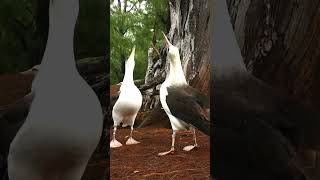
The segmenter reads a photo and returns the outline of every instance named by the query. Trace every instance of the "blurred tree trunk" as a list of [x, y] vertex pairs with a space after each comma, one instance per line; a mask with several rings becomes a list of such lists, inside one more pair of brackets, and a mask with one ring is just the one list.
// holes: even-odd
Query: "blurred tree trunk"
[[[169, 34], [168, 32], [168, 37], [172, 44], [180, 49], [180, 57], [182, 62], [182, 66], [187, 80], [190, 85], [198, 89], [209, 96], [210, 71], [209, 56], [209, 36], [208, 23], [209, 17], [208, 0], [199, 0], [195, 1], [189, 0], [172, 0], [169, 2], [170, 8], [170, 20], [171, 24]], [[170, 127], [167, 116], [166, 116], [161, 108], [161, 104], [159, 100], [159, 89], [161, 84], [164, 80], [169, 69], [169, 62], [162, 47], [159, 53], [155, 48], [150, 48], [148, 52], [148, 67], [145, 82], [146, 83], [139, 88], [143, 90], [144, 97], [143, 110], [151, 110], [149, 114], [144, 117], [140, 127], [144, 127], [150, 125], [160, 127]], [[145, 90], [150, 84], [151, 88]], [[160, 55], [160, 61], [158, 58]]]
[[313, 106], [315, 109], [320, 110], [320, 83], [319, 85], [320, 75], [319, 71], [320, 65], [320, 35], [320, 1], [316, 0], [290, 0], [286, 1], [268, 0], [261, 1], [259, 0], [227, 0], [229, 5], [229, 9], [239, 45], [242, 51], [247, 67], [254, 75], [270, 84], [287, 92], [302, 100], [305, 104]]
[[[320, 65], [320, 25], [320, 1], [316, 0], [290, 0], [286, 1], [270, 0], [227, 0], [232, 23], [234, 27], [237, 40], [242, 52], [246, 64], [249, 71], [258, 78], [263, 80], [272, 86], [288, 93], [299, 99], [305, 104], [320, 112], [320, 75], [319, 71]], [[298, 161], [304, 173], [312, 180], [320, 179], [320, 167], [317, 163], [320, 158], [319, 152], [311, 151], [305, 151], [304, 154], [298, 154]]]

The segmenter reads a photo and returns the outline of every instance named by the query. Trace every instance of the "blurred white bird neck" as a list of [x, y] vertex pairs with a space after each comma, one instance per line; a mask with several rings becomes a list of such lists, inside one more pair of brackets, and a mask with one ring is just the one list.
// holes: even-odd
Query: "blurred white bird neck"
[[123, 84], [128, 84], [126, 85], [130, 84], [134, 84], [133, 76], [134, 68], [134, 64], [130, 63], [127, 63], [125, 67], [125, 73], [123, 81]]
[[49, 11], [49, 28], [47, 44], [43, 59], [41, 65], [41, 69], [46, 69], [46, 71], [51, 69], [55, 69], [56, 73], [62, 73], [65, 71], [72, 71], [76, 70], [73, 42], [74, 38], [74, 31], [79, 10], [79, 0], [67, 0], [69, 1], [61, 0], [50, 0]]

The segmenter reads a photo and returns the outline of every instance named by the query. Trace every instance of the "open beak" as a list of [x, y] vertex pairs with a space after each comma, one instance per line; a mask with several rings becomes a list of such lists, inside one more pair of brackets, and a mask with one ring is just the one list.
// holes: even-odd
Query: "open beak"
[[168, 47], [172, 45], [164, 33], [164, 32], [161, 33], [163, 34], [165, 41], [165, 48], [170, 48]]

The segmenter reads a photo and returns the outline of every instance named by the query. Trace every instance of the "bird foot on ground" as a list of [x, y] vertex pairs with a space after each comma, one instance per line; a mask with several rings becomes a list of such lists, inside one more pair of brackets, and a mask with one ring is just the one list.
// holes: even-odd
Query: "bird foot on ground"
[[174, 154], [175, 151], [171, 149], [172, 150], [170, 150], [166, 152], [164, 152], [158, 153], [158, 156], [163, 156], [169, 154]]
[[189, 145], [187, 146], [186, 146], [182, 149], [185, 151], [190, 151], [198, 146], [194, 145]]
[[110, 148], [115, 148], [123, 146], [122, 145], [120, 142], [115, 139], [113, 139], [110, 143]]
[[131, 137], [126, 141], [126, 145], [131, 145], [141, 143], [135, 140]]

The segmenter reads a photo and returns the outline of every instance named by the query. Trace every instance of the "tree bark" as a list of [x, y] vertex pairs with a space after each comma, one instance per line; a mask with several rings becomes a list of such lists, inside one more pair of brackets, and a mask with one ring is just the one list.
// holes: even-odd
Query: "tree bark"
[[298, 98], [307, 105], [311, 106], [319, 111], [320, 109], [320, 83], [319, 85], [320, 75], [319, 71], [320, 63], [320, 36], [319, 38], [320, 28], [319, 24], [320, 16], [320, 1], [316, 0], [290, 0], [286, 1], [268, 0], [227, 0], [229, 5], [229, 10], [234, 27], [237, 39], [243, 54], [248, 70], [252, 72], [255, 76], [263, 80], [273, 86], [277, 87]]
[[[208, 0], [172, 0], [169, 2], [170, 10], [170, 19], [171, 25], [168, 37], [172, 44], [179, 49], [183, 69], [187, 80], [190, 85], [200, 90], [209, 97], [210, 70], [209, 55], [209, 28], [208, 24], [209, 16]], [[149, 49], [148, 60], [148, 67], [145, 80], [145, 85], [140, 86], [140, 90], [144, 90], [144, 94], [143, 111], [149, 111], [149, 114], [145, 116], [139, 127], [151, 126], [160, 127], [171, 127], [168, 119], [161, 107], [159, 96], [159, 89], [161, 84], [165, 79], [166, 75], [169, 71], [169, 62], [162, 47], [160, 50], [160, 60], [156, 59], [152, 59], [156, 53], [154, 49]]]
[[[177, 0], [175, 1], [170, 1], [170, 14], [171, 26], [168, 37], [171, 42], [180, 49], [180, 53], [183, 69], [185, 73], [188, 83], [192, 86], [198, 89], [207, 95], [209, 95], [210, 64], [209, 59], [209, 47], [209, 25], [208, 27], [209, 14], [208, 1], [204, 0]], [[168, 70], [168, 63], [167, 68]]]

